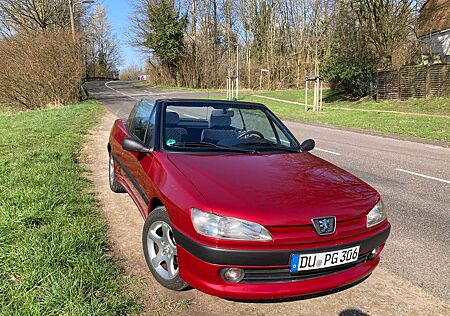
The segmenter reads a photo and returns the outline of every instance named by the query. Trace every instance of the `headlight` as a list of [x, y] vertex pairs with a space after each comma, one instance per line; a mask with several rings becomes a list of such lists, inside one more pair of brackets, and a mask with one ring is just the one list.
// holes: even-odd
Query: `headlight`
[[220, 216], [213, 214], [204, 212], [194, 208], [191, 211], [191, 216], [194, 228], [199, 234], [210, 237], [222, 239], [241, 240], [248, 240], [265, 241], [272, 240], [270, 233], [262, 226], [258, 224], [234, 218]]
[[387, 218], [387, 214], [385, 210], [383, 201], [381, 199], [376, 206], [373, 208], [367, 216], [367, 227], [371, 227], [376, 225], [382, 222]]

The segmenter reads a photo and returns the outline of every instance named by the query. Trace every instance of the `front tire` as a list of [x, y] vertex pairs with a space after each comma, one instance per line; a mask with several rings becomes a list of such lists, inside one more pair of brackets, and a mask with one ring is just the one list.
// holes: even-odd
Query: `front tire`
[[124, 187], [118, 182], [117, 181], [115, 177], [115, 162], [111, 153], [109, 156], [109, 182], [110, 188], [113, 192], [118, 193], [125, 193], [126, 191]]
[[161, 206], [154, 209], [147, 218], [144, 225], [143, 234], [143, 246], [145, 258], [148, 266], [155, 279], [162, 285], [167, 288], [176, 291], [181, 291], [187, 288], [188, 284], [181, 279], [179, 272], [177, 250], [175, 241], [171, 226], [171, 223], [165, 207]]

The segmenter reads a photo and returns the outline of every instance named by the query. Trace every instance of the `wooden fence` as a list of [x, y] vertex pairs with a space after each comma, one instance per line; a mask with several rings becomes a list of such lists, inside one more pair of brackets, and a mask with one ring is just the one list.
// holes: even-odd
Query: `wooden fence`
[[378, 72], [376, 78], [376, 88], [377, 100], [405, 100], [411, 98], [424, 98], [430, 96], [450, 96], [450, 64], [438, 64], [429, 66], [405, 66], [395, 71], [388, 71]]

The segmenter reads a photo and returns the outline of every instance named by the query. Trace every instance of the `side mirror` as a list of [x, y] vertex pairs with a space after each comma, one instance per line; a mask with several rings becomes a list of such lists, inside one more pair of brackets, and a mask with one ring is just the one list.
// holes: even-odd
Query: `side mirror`
[[302, 152], [307, 152], [312, 151], [315, 147], [315, 141], [311, 139], [307, 139], [309, 140], [304, 141], [301, 145]]
[[146, 153], [147, 154], [152, 152], [152, 149], [145, 147], [143, 144], [136, 140], [132, 138], [126, 137], [128, 138], [125, 138], [122, 144], [122, 146], [126, 151], [142, 153]]

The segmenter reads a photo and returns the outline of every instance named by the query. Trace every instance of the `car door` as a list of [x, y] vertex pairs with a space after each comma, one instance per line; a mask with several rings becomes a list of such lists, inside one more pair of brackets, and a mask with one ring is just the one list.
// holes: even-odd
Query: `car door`
[[[153, 154], [140, 153], [123, 150], [122, 158], [128, 185], [131, 189], [134, 200], [140, 209], [141, 213], [144, 214], [149, 202], [149, 198], [152, 194], [153, 189], [148, 177], [147, 173], [150, 168], [153, 161]], [[131, 114], [128, 123], [128, 130], [129, 136], [134, 138], [146, 146], [152, 147], [155, 124], [155, 118], [154, 103], [147, 101], [139, 101], [136, 105]]]

